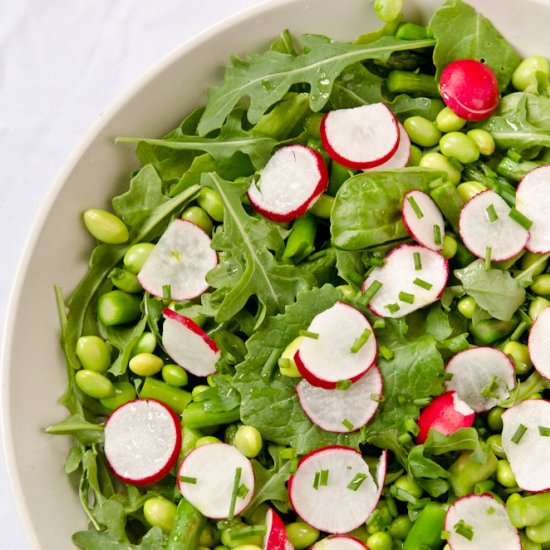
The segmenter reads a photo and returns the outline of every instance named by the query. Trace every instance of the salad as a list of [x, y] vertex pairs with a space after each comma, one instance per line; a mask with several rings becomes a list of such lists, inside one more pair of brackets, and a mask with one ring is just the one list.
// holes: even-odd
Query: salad
[[[403, 20], [399, 0], [375, 1], [383, 27], [345, 44], [320, 35], [293, 36], [285, 29], [264, 52], [233, 59], [223, 82], [209, 91], [207, 105], [194, 110], [165, 138], [121, 137], [119, 147], [134, 144], [142, 167], [132, 174], [128, 190], [112, 200], [113, 213], [92, 208], [84, 213], [84, 224], [98, 242], [90, 257], [89, 271], [68, 299], [56, 288], [69, 385], [61, 400], [70, 415], [45, 431], [74, 437], [64, 470], [76, 479], [89, 530], [75, 533], [72, 541], [81, 549], [353, 550], [517, 549], [550, 548], [550, 403], [543, 398], [550, 387], [550, 271], [550, 194], [549, 61], [535, 54], [522, 60], [489, 21], [462, 0], [447, 0], [424, 26]], [[460, 42], [447, 30], [455, 25], [462, 29]]]

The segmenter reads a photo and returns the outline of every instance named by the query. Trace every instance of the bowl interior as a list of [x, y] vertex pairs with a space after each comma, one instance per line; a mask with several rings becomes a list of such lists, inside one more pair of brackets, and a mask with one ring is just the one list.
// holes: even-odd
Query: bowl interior
[[[67, 438], [43, 435], [43, 427], [65, 418], [66, 412], [57, 402], [65, 387], [65, 366], [58, 342], [58, 321], [53, 287], [58, 284], [68, 296], [84, 273], [93, 243], [81, 224], [80, 213], [90, 207], [109, 208], [110, 198], [127, 186], [128, 174], [136, 165], [130, 146], [113, 144], [117, 135], [159, 136], [174, 127], [187, 112], [204, 101], [206, 87], [221, 79], [230, 52], [241, 53], [263, 47], [283, 29], [288, 28], [295, 34], [306, 32], [326, 34], [337, 39], [351, 39], [378, 26], [369, 3], [362, 0], [339, 0], [337, 10], [333, 0], [275, 0], [249, 10], [208, 31], [176, 50], [126, 93], [102, 118], [79, 147], [53, 187], [34, 229], [21, 264], [7, 319], [3, 351], [4, 428], [8, 467], [19, 511], [31, 547], [62, 550], [73, 547], [70, 537], [74, 531], [86, 528], [86, 519], [80, 506], [77, 490], [64, 473], [63, 466], [70, 444]], [[550, 38], [545, 24], [550, 14], [550, 3], [540, 0], [473, 0], [473, 4], [490, 18], [507, 38], [523, 53], [541, 53], [550, 50]], [[408, 17], [424, 21], [439, 3], [434, 0], [407, 0]]]

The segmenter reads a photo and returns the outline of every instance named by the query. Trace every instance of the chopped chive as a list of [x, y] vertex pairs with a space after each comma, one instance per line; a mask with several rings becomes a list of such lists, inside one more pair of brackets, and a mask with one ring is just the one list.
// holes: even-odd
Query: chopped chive
[[361, 335], [355, 339], [355, 340], [350, 350], [352, 354], [353, 353], [358, 353], [361, 349], [367, 342], [372, 333], [372, 332], [369, 328], [365, 328]]
[[423, 217], [423, 213], [418, 204], [413, 196], [406, 197], [408, 202], [411, 207], [416, 215], [419, 220]]
[[402, 433], [404, 434], [400, 434], [397, 438], [398, 443], [402, 445], [403, 446], [408, 445], [412, 440], [412, 438], [410, 434], [408, 433]]
[[162, 286], [163, 299], [168, 301], [171, 300], [171, 285], [167, 284]]
[[486, 208], [486, 212], [488, 220], [492, 223], [498, 220], [498, 215], [495, 208], [494, 204], [491, 204]]
[[539, 433], [541, 436], [546, 437], [550, 436], [550, 428], [548, 427], [539, 426], [538, 429]]
[[474, 533], [472, 526], [468, 524], [461, 519], [454, 525], [454, 529], [456, 533], [471, 541], [473, 539]]
[[413, 399], [413, 404], [416, 406], [421, 406], [419, 407], [427, 406], [429, 403], [430, 405], [431, 399], [428, 397], [424, 398]]
[[439, 225], [435, 224], [433, 226], [434, 240], [434, 244], [438, 246], [442, 244], [441, 233], [441, 229]]
[[240, 485], [238, 490], [237, 497], [241, 499], [241, 500], [245, 498], [249, 491], [248, 487], [247, 487], [244, 483]]
[[321, 472], [317, 471], [314, 476], [313, 487], [316, 490], [318, 490], [320, 478], [320, 473]]
[[327, 470], [321, 470], [320, 475], [319, 485], [322, 486], [327, 486], [328, 484], [329, 472], [328, 468]]
[[399, 294], [399, 299], [404, 302], [411, 304], [415, 303], [414, 302], [414, 295], [406, 292], [401, 291]]
[[394, 303], [395, 304], [388, 304], [384, 307], [391, 313], [395, 313], [400, 310], [400, 306], [398, 304]]
[[234, 480], [229, 510], [228, 519], [232, 520], [234, 516], [236, 502], [239, 488], [240, 480], [242, 473], [242, 467], [237, 467], [235, 473]]
[[353, 491], [357, 491], [367, 478], [367, 475], [364, 473], [357, 473], [347, 486], [348, 489]]
[[485, 271], [489, 271], [491, 267], [491, 260], [492, 248], [488, 246], [487, 248], [486, 246], [485, 262], [485, 266], [484, 264]]
[[384, 401], [384, 397], [383, 394], [378, 394], [372, 393], [374, 394], [370, 394], [370, 399], [377, 402], [381, 403]]
[[414, 262], [414, 266], [416, 271], [422, 270], [422, 267], [421, 256], [419, 252], [414, 252], [413, 254]]
[[[390, 494], [395, 497], [402, 501], [407, 502], [414, 505], [418, 502], [418, 498], [409, 492], [402, 489], [394, 485], [390, 489]], [[410, 440], [410, 434], [403, 434], [401, 435], [408, 435]], [[401, 437], [403, 436], [398, 436]]]
[[380, 289], [383, 285], [379, 281], [375, 280], [369, 286], [362, 295], [359, 301], [361, 305], [366, 306], [370, 301], [376, 294]]
[[444, 381], [449, 381], [453, 379], [454, 378], [454, 374], [449, 372], [441, 372], [437, 374], [437, 376], [438, 378]]
[[451, 534], [450, 532], [446, 530], [442, 530], [440, 536], [441, 540], [448, 540]]
[[299, 333], [299, 335], [304, 337], [316, 340], [320, 339], [319, 338], [319, 334], [317, 333], [306, 330], [300, 330]]
[[339, 380], [336, 384], [336, 389], [344, 391], [348, 389], [352, 386], [352, 381], [350, 380]]
[[389, 360], [393, 359], [394, 355], [393, 351], [387, 347], [381, 344], [379, 346], [379, 352], [385, 360]]
[[376, 319], [373, 323], [373, 325], [372, 325], [374, 329], [380, 329], [385, 328], [385, 324], [386, 324], [384, 319]]
[[179, 478], [180, 482], [184, 483], [193, 484], [197, 484], [197, 478], [193, 477], [181, 476]]
[[289, 358], [279, 358], [278, 362], [278, 366], [283, 369], [289, 369], [293, 367], [294, 366], [294, 362]]
[[482, 397], [487, 398], [493, 397], [497, 397], [499, 396], [495, 393], [497, 392], [499, 388], [499, 384], [498, 384], [496, 375], [493, 375], [492, 378], [488, 384], [482, 389], [481, 393]]
[[492, 480], [486, 480], [475, 483], [474, 488], [474, 492], [476, 495], [480, 495], [486, 493], [488, 493], [492, 491], [496, 483]]
[[495, 513], [495, 508], [491, 506], [487, 510], [487, 515], [491, 515]]
[[348, 431], [352, 431], [354, 429], [354, 425], [348, 419], [344, 419], [342, 422], [342, 423], [347, 430], [348, 428]]
[[253, 536], [258, 536], [265, 535], [267, 530], [265, 525], [254, 525], [248, 526], [242, 528], [236, 529], [231, 530], [229, 537], [232, 541], [238, 540], [246, 537]]
[[426, 290], [430, 290], [433, 286], [434, 285], [422, 279], [418, 278], [416, 278], [412, 283]]
[[525, 425], [521, 424], [520, 424], [511, 439], [511, 441], [515, 444], [519, 444], [519, 443], [528, 429]]
[[533, 224], [533, 222], [514, 207], [509, 211], [509, 217], [514, 221], [524, 228], [524, 229], [529, 230]]

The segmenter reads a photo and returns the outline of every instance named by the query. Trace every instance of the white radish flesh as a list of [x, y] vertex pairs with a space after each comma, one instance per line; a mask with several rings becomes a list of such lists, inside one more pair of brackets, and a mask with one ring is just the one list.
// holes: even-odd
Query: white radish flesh
[[486, 190], [476, 195], [465, 204], [461, 211], [459, 218], [459, 231], [465, 246], [475, 255], [480, 258], [487, 258], [497, 262], [507, 260], [518, 254], [525, 247], [529, 235], [527, 230], [510, 217], [511, 209], [497, 193], [491, 190]]
[[535, 368], [545, 379], [550, 379], [550, 356], [548, 344], [550, 341], [550, 308], [540, 313], [529, 331], [528, 344], [529, 354]]
[[330, 156], [342, 165], [356, 169], [364, 169], [377, 166], [389, 160], [397, 150], [399, 143], [399, 130], [397, 122], [392, 112], [381, 102], [354, 108], [337, 110], [327, 113], [321, 122], [321, 137], [323, 145]]
[[205, 516], [212, 519], [225, 519], [232, 515], [236, 516], [245, 510], [253, 496], [255, 483], [253, 469], [250, 461], [233, 446], [223, 443], [211, 443], [194, 449], [185, 457], [178, 471], [178, 487], [182, 495]]
[[459, 398], [476, 412], [483, 412], [489, 410], [508, 397], [511, 389], [515, 386], [514, 366], [508, 357], [502, 352], [496, 349], [487, 347], [478, 347], [465, 350], [454, 356], [448, 363], [446, 367], [446, 372], [452, 375], [452, 379], [446, 382], [447, 389], [455, 391]]
[[165, 307], [163, 314], [165, 319], [162, 330], [162, 343], [166, 352], [176, 363], [195, 376], [208, 376], [216, 372], [216, 363], [220, 356], [220, 351], [214, 341], [192, 320], [179, 314], [171, 309]]
[[338, 535], [326, 538], [318, 542], [311, 547], [311, 550], [368, 550], [364, 543], [353, 537], [345, 535]]
[[304, 521], [317, 529], [333, 534], [343, 534], [349, 532], [363, 524], [368, 518], [377, 505], [385, 476], [385, 457], [381, 458], [384, 462], [380, 467], [377, 475], [379, 487], [375, 482], [360, 452], [347, 447], [334, 446], [316, 450], [301, 459], [297, 469], [289, 481], [289, 494], [292, 506], [296, 512]]
[[452, 550], [486, 550], [490, 548], [498, 548], [498, 550], [521, 550], [521, 545], [518, 533], [509, 520], [505, 506], [488, 494], [470, 495], [457, 500], [448, 509], [445, 520], [445, 529], [449, 534], [447, 542]]
[[175, 464], [181, 448], [181, 429], [179, 419], [175, 413], [165, 404], [149, 399], [138, 399], [124, 404], [111, 413], [105, 425], [105, 455], [108, 463], [113, 472], [119, 479], [134, 485], [149, 485], [163, 478]]
[[550, 462], [550, 402], [538, 399], [524, 401], [507, 410], [503, 415], [502, 446], [516, 479], [518, 486], [524, 490], [536, 492], [550, 490], [550, 470], [547, 466]]
[[421, 245], [431, 250], [438, 251], [442, 250], [443, 246], [443, 239], [445, 232], [444, 220], [440, 210], [428, 194], [418, 190], [414, 190], [407, 193], [404, 197], [402, 205], [402, 215], [403, 223], [408, 233]]
[[550, 217], [548, 214], [550, 210], [550, 195], [548, 191], [550, 184], [550, 166], [542, 166], [529, 172], [518, 185], [516, 195], [516, 207], [532, 224], [529, 229], [529, 237], [526, 248], [531, 252], [542, 253], [546, 253], [550, 252]]
[[170, 300], [177, 301], [193, 299], [205, 292], [209, 286], [205, 279], [207, 273], [218, 264], [218, 258], [216, 252], [210, 248], [211, 239], [200, 227], [186, 220], [176, 219], [170, 224], [153, 249], [138, 275], [138, 280], [145, 290], [156, 297], [163, 298], [167, 295]]
[[317, 151], [302, 145], [291, 145], [280, 148], [276, 151], [262, 171], [258, 184], [253, 181], [248, 191], [248, 197], [253, 207], [264, 216], [277, 222], [286, 222], [304, 214], [308, 208], [319, 195], [325, 191], [328, 185], [328, 173], [322, 157]]
[[338, 382], [348, 380], [355, 381], [365, 374], [374, 363], [377, 351], [376, 340], [372, 327], [364, 315], [356, 309], [349, 305], [338, 301], [334, 306], [317, 315], [310, 324], [305, 334], [309, 333], [313, 337], [303, 336], [295, 356], [295, 361], [301, 375], [311, 384], [327, 389], [334, 389]]
[[397, 149], [393, 155], [388, 160], [377, 166], [364, 169], [364, 171], [383, 170], [398, 169], [407, 166], [410, 158], [411, 148], [411, 141], [409, 136], [402, 124], [398, 121], [399, 133], [399, 144]]
[[301, 381], [296, 387], [297, 394], [302, 408], [311, 421], [323, 430], [338, 433], [346, 433], [357, 430], [368, 423], [378, 408], [380, 397], [382, 393], [382, 377], [377, 366], [373, 365], [364, 376], [354, 383], [347, 389], [333, 389], [329, 390], [314, 386], [305, 380]]
[[290, 543], [284, 523], [274, 510], [270, 508], [266, 514], [266, 534], [264, 538], [263, 550], [294, 550], [294, 546]]
[[382, 285], [369, 302], [369, 307], [373, 313], [379, 316], [395, 318], [402, 317], [418, 309], [437, 301], [445, 288], [448, 277], [448, 261], [438, 253], [421, 246], [413, 245], [401, 245], [390, 252], [386, 257], [384, 266], [375, 268], [364, 282], [362, 286], [362, 292], [369, 293], [372, 285]]

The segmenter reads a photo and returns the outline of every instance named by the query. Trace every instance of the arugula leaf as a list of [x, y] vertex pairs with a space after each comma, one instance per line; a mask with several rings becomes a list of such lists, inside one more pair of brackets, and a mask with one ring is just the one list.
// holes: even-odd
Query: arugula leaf
[[252, 53], [243, 59], [233, 58], [233, 65], [226, 69], [224, 84], [210, 89], [208, 95], [209, 101], [198, 127], [199, 134], [203, 136], [222, 126], [223, 122], [241, 98], [247, 96], [251, 99], [248, 114], [249, 121], [254, 124], [268, 108], [279, 101], [294, 84], [307, 83], [310, 87], [310, 109], [316, 112], [322, 109], [329, 99], [335, 78], [347, 67], [355, 63], [369, 59], [387, 60], [392, 52], [430, 47], [436, 42], [432, 39], [404, 41], [390, 36], [383, 36], [372, 42], [362, 45], [356, 45], [334, 41], [324, 36], [316, 35], [303, 35], [298, 40], [303, 50], [301, 54], [296, 55], [270, 50], [262, 54]]
[[404, 195], [413, 188], [429, 192], [430, 188], [442, 181], [442, 173], [433, 170], [418, 168], [406, 168], [404, 169], [361, 173], [350, 178], [343, 183], [336, 195], [331, 215], [331, 230], [333, 245], [346, 250], [357, 250], [376, 246], [409, 236], [402, 222], [401, 205]]
[[525, 291], [521, 286], [518, 281], [513, 278], [509, 272], [496, 269], [485, 270], [484, 261], [479, 258], [464, 268], [454, 272], [457, 278], [461, 281], [465, 292], [473, 298], [479, 306], [495, 318], [504, 321], [510, 321], [514, 313], [525, 302]]
[[203, 295], [203, 303], [214, 309], [216, 322], [223, 322], [232, 319], [246, 304], [250, 297], [256, 296], [261, 304], [260, 315], [268, 315], [283, 311], [285, 306], [293, 302], [297, 292], [314, 284], [314, 278], [306, 271], [295, 266], [278, 261], [271, 251], [277, 254], [282, 251], [284, 243], [279, 226], [266, 219], [248, 216], [240, 200], [244, 188], [233, 183], [225, 181], [215, 174], [204, 174], [201, 183], [216, 190], [224, 203], [224, 223], [215, 231], [211, 247], [219, 252], [220, 263], [207, 274], [207, 282], [216, 289], [212, 294]]
[[491, 22], [471, 6], [459, 0], [447, 0], [444, 6], [434, 13], [429, 23], [429, 29], [436, 39], [433, 57], [437, 70], [436, 79], [439, 80], [442, 71], [451, 62], [462, 59], [473, 59], [484, 62], [495, 72], [499, 85], [499, 90], [504, 91], [510, 82], [513, 72], [520, 62], [520, 58], [513, 48], [494, 27]]
[[103, 442], [104, 436], [104, 428], [103, 424], [97, 424], [87, 421], [81, 414], [73, 414], [62, 421], [56, 424], [50, 426], [45, 429], [46, 433], [53, 434], [59, 434], [72, 435], [83, 445]]
[[162, 530], [158, 527], [152, 527], [144, 536], [140, 544], [119, 543], [108, 530], [100, 532], [95, 530], [81, 531], [74, 534], [72, 538], [75, 545], [82, 550], [160, 550], [165, 547], [165, 542]]
[[518, 92], [506, 95], [500, 101], [497, 115], [504, 116], [512, 114], [516, 111], [518, 103], [525, 98], [526, 104], [526, 118], [529, 123], [539, 128], [546, 130], [550, 130], [550, 98], [526, 92]]

